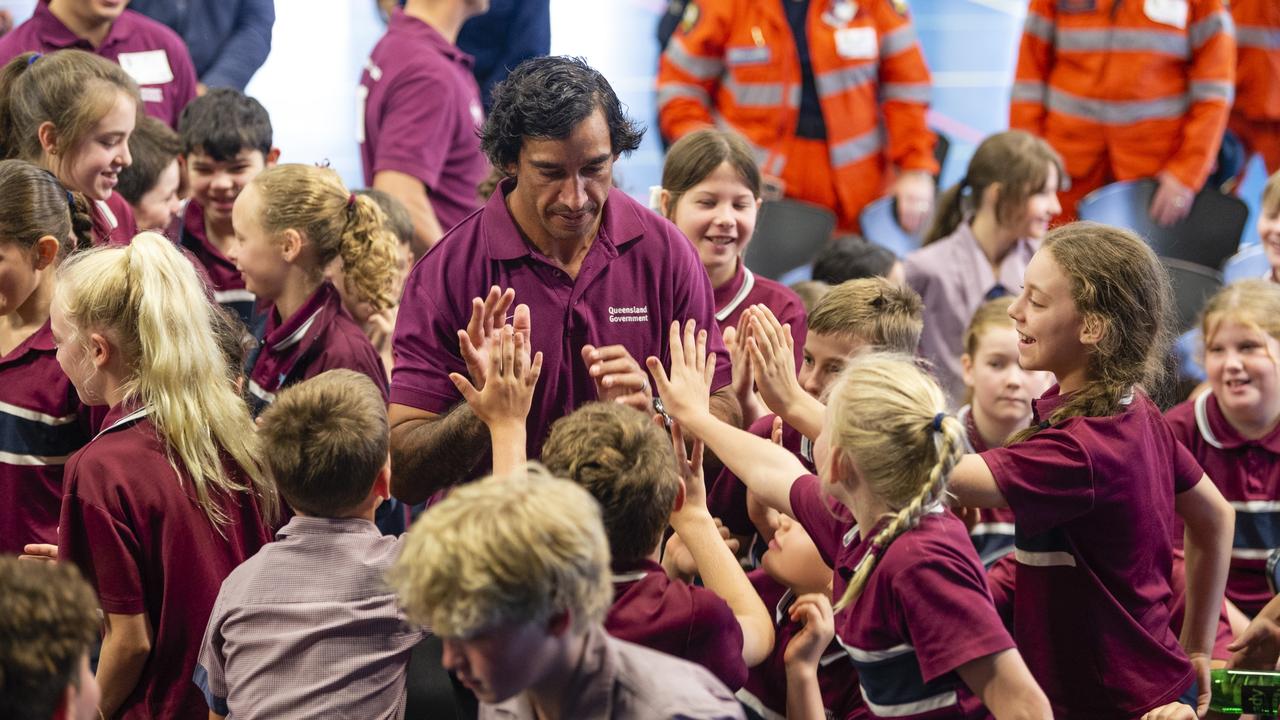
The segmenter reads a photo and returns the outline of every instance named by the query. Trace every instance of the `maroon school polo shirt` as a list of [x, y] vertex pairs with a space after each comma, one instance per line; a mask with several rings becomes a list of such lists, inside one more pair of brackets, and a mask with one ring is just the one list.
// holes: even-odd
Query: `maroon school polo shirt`
[[612, 636], [678, 657], [705, 667], [731, 690], [741, 688], [747, 677], [747, 667], [742, 657], [743, 637], [741, 626], [725, 601], [709, 589], [670, 579], [660, 564], [647, 560], [630, 565], [615, 563], [613, 567], [614, 600], [605, 618], [604, 628]]
[[488, 176], [489, 164], [481, 150], [477, 131], [484, 119], [479, 89], [472, 73], [472, 58], [447, 40], [432, 26], [398, 9], [392, 14], [386, 34], [375, 46], [363, 72], [357, 96], [362, 105], [360, 126], [357, 132], [366, 185], [372, 186], [374, 176], [381, 171], [396, 171], [415, 177], [426, 186], [432, 209], [446, 232], [481, 205], [476, 187]]
[[803, 363], [803, 350], [807, 332], [807, 314], [801, 299], [787, 287], [775, 281], [753, 273], [739, 260], [736, 274], [731, 280], [713, 291], [716, 310], [716, 319], [721, 331], [728, 327], [737, 328], [743, 312], [752, 305], [762, 304], [769, 308], [782, 325], [790, 323], [797, 371]]
[[[791, 620], [789, 612], [797, 597], [790, 589], [773, 579], [761, 568], [748, 573], [748, 577], [767, 608], [772, 612], [775, 625], [775, 644], [770, 654], [760, 665], [750, 668], [746, 685], [737, 692], [738, 700], [764, 718], [784, 718], [787, 706], [787, 682], [784, 656], [788, 644], [803, 628], [803, 623]], [[858, 684], [851, 679], [849, 657], [834, 638], [822, 655], [817, 672], [820, 691], [827, 717], [843, 720], [858, 713], [861, 718], [866, 716], [866, 709], [862, 703]]]
[[[1014, 548], [1014, 516], [1012, 510], [1005, 508], [983, 508], [978, 510], [978, 521], [969, 531], [976, 550], [984, 565], [989, 568]], [[966, 437], [973, 452], [982, 453], [989, 449], [977, 428], [971, 405], [965, 405], [957, 413], [957, 418], [965, 425]]]
[[273, 307], [267, 320], [266, 333], [249, 379], [249, 401], [256, 415], [272, 403], [279, 390], [332, 369], [349, 369], [369, 376], [386, 399], [386, 373], [380, 357], [367, 337], [343, 307], [340, 297], [332, 284], [326, 280], [290, 318], [282, 322], [277, 310]]
[[[916, 527], [900, 535], [883, 552], [856, 602], [835, 616], [836, 636], [857, 669], [862, 696], [873, 717], [914, 718], [986, 718], [990, 715], [954, 670], [968, 662], [1014, 647], [1014, 642], [997, 615], [986, 586], [985, 572], [969, 541], [964, 523], [941, 505], [925, 513]], [[891, 520], [885, 517], [864, 539], [858, 538], [852, 560], [855, 565], [872, 547], [871, 539]], [[836, 573], [852, 576], [852, 565], [839, 568]]]
[[[552, 422], [596, 398], [594, 383], [581, 357], [582, 345], [624, 345], [641, 366], [649, 355], [669, 366], [668, 342], [670, 322], [692, 319], [709, 333], [708, 350], [718, 355], [713, 390], [730, 385], [730, 362], [715, 324], [710, 283], [695, 251], [676, 227], [617, 189], [610, 190], [597, 237], [585, 256], [577, 279], [572, 279], [524, 240], [506, 206], [504, 197], [514, 188], [514, 180], [504, 180], [483, 209], [450, 231], [412, 270], [405, 287], [393, 341], [395, 360], [390, 401], [441, 415], [463, 401], [447, 373], [468, 374], [458, 350], [457, 330], [467, 327], [473, 298], [484, 296], [493, 285], [515, 289], [515, 302], [530, 305], [533, 349], [544, 353], [544, 363], [528, 419], [527, 457], [537, 459]], [[482, 462], [473, 478], [482, 474], [489, 462]]]
[[1182, 403], [1169, 411], [1166, 417], [1175, 436], [1193, 455], [1235, 510], [1235, 534], [1225, 596], [1252, 617], [1273, 597], [1266, 581], [1267, 557], [1273, 548], [1280, 547], [1280, 427], [1260, 439], [1252, 440], [1242, 437], [1225, 417], [1213, 392], [1205, 392], [1194, 400]]
[[[1191, 668], [1170, 627], [1173, 495], [1191, 489], [1204, 474], [1190, 453], [1178, 443], [1150, 398], [1136, 390], [1122, 412], [1113, 416], [1071, 418], [1018, 443], [981, 454], [1016, 518], [1016, 593], [1014, 597], [1014, 631], [1029, 668], [1050, 699], [1057, 718], [1128, 719], [1177, 699], [1192, 680]], [[1034, 423], [1049, 415], [1064, 401], [1056, 384], [1034, 403]]]
[[[720, 519], [733, 535], [752, 536], [758, 532], [747, 514], [746, 501], [747, 487], [726, 465], [708, 489], [707, 504], [712, 515]], [[816, 473], [813, 458], [813, 443], [797, 430], [784, 423], [782, 429], [782, 446], [793, 453], [810, 473]], [[768, 415], [758, 419], [748, 428], [748, 432], [760, 438], [771, 439], [774, 415]]]
[[92, 236], [94, 245], [128, 245], [139, 232], [131, 208], [120, 193], [113, 191], [107, 201], [90, 200], [89, 204], [92, 223]]
[[98, 55], [121, 65], [138, 85], [146, 112], [175, 128], [182, 109], [196, 96], [197, 78], [191, 58], [184, 41], [171, 29], [135, 11], [125, 9], [112, 25], [101, 45], [95, 49], [87, 40], [81, 39], [50, 12], [47, 0], [39, 0], [31, 18], [0, 38], [0, 62], [7, 62], [15, 56], [31, 51], [48, 53], [67, 48], [81, 49]]
[[250, 328], [254, 327], [253, 321], [257, 299], [253, 293], [246, 289], [243, 277], [235, 265], [215, 246], [208, 240], [203, 207], [192, 197], [184, 202], [182, 211], [171, 234], [204, 271], [210, 283], [215, 301], [231, 310]]
[[[192, 481], [184, 468], [175, 474], [164, 444], [144, 410], [129, 413], [118, 405], [107, 414], [102, 432], [67, 461], [64, 498], [59, 525], [59, 557], [76, 564], [95, 589], [106, 614], [146, 614], [153, 632], [152, 648], [133, 692], [129, 695], [117, 716], [125, 719], [206, 717], [207, 709], [202, 693], [191, 680], [204, 630], [223, 579], [272, 537], [252, 494], [215, 495], [230, 522], [217, 529], [197, 503]], [[236, 483], [248, 483], [248, 478], [228, 460], [225, 467]]]
[[20, 554], [25, 543], [56, 543], [58, 518], [62, 502], [64, 463], [90, 439], [93, 419], [58, 363], [50, 326], [47, 321], [42, 327], [0, 359], [0, 554]]

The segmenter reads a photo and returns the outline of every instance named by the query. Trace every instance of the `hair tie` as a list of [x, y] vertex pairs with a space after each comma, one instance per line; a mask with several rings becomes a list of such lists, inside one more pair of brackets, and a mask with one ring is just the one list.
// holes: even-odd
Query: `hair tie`
[[349, 193], [347, 201], [347, 210], [350, 211], [354, 209], [357, 201], [355, 193]]
[[946, 412], [939, 412], [934, 417], [931, 424], [931, 427], [934, 432], [942, 432], [942, 425], [943, 421], [946, 416]]
[[44, 56], [41, 53], [37, 52], [31, 55], [28, 60], [28, 68], [32, 65], [39, 59]]
[[73, 193], [69, 190], [66, 191], [66, 196], [69, 208], [74, 211], [75, 209], [75, 201]]

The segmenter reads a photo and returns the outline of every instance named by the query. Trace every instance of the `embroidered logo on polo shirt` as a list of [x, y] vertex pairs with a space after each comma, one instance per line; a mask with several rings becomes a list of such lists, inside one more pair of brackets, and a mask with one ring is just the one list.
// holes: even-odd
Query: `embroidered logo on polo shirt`
[[630, 306], [618, 307], [608, 306], [609, 318], [609, 322], [616, 323], [649, 322], [648, 306]]

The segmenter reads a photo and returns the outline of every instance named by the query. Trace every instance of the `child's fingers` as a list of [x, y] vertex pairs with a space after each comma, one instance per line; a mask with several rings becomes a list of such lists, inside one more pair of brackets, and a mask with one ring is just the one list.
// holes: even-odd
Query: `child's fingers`
[[685, 351], [679, 321], [673, 321], [669, 329], [669, 353], [672, 360], [673, 369], [676, 363], [683, 363], [685, 360]]
[[516, 375], [517, 371], [515, 366], [516, 358], [514, 336], [514, 332], [511, 326], [505, 326], [502, 331], [500, 342], [502, 365], [501, 367], [503, 376], [511, 376]]
[[714, 379], [716, 368], [716, 353], [712, 353], [706, 356], [703, 371], [704, 380], [708, 387], [709, 388]]
[[695, 322], [691, 319], [685, 322], [683, 334], [683, 345], [685, 364], [686, 367], [697, 367], [699, 359], [697, 352]]
[[772, 442], [780, 446], [783, 444], [782, 434], [783, 428], [783, 421], [781, 417], [775, 415], [772, 421], [771, 431], [770, 435]]
[[703, 465], [705, 450], [705, 443], [699, 438], [694, 438], [692, 445], [692, 456], [690, 462], [693, 468], [700, 469]]
[[727, 326], [722, 332], [722, 341], [732, 357], [737, 352], [737, 329], [733, 326]]
[[651, 356], [646, 359], [645, 363], [654, 381], [654, 385], [660, 397], [670, 397], [670, 384], [669, 377], [658, 358]]
[[457, 373], [449, 373], [449, 378], [468, 404], [472, 405], [478, 401], [481, 393], [474, 387], [468, 379]]
[[[528, 305], [522, 303], [516, 306], [512, 323], [515, 331], [524, 336], [526, 343], [531, 343], [531, 324], [530, 309]], [[514, 290], [511, 290], [512, 297], [514, 300]]]
[[704, 362], [707, 355], [708, 333], [705, 328], [697, 331], [696, 336], [696, 343], [695, 362]]
[[531, 387], [535, 386], [540, 376], [543, 365], [543, 353], [539, 351], [534, 354], [530, 368], [525, 374], [526, 384]]
[[673, 421], [671, 425], [671, 438], [678, 464], [682, 471], [689, 464], [689, 460], [684, 439], [683, 431], [679, 422]]
[[523, 378], [525, 371], [525, 360], [527, 356], [526, 342], [523, 335], [513, 329], [511, 332], [512, 337], [513, 353], [513, 376], [517, 378]]

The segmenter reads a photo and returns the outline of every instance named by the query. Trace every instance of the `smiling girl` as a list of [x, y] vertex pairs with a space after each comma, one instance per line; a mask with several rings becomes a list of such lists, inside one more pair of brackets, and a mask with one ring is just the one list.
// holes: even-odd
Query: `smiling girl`
[[695, 246], [712, 284], [718, 326], [723, 330], [737, 326], [744, 310], [756, 304], [765, 304], [783, 324], [790, 324], [796, 356], [796, 366], [800, 367], [806, 334], [806, 315], [803, 303], [795, 293], [778, 282], [756, 275], [743, 264], [743, 253], [753, 234], [761, 201], [761, 175], [750, 149], [741, 137], [731, 132], [708, 128], [687, 134], [670, 148], [664, 166], [660, 199], [661, 210]]
[[1239, 281], [1218, 292], [1208, 303], [1203, 314], [1204, 359], [1210, 390], [1170, 410], [1167, 417], [1176, 437], [1194, 454], [1220, 491], [1236, 510], [1236, 533], [1226, 588], [1232, 630], [1239, 633], [1272, 596], [1266, 581], [1266, 558], [1271, 549], [1280, 545], [1280, 535], [1273, 521], [1275, 502], [1280, 494], [1280, 347], [1280, 286], [1265, 279]]
[[937, 217], [925, 240], [925, 246], [907, 256], [903, 265], [908, 285], [921, 295], [925, 306], [925, 327], [919, 353], [934, 364], [939, 381], [955, 406], [965, 393], [960, 360], [964, 330], [974, 312], [986, 300], [1017, 292], [1029, 260], [1053, 219], [1061, 210], [1057, 197], [1062, 171], [1062, 160], [1046, 142], [1022, 131], [1009, 131], [990, 136], [978, 146], [961, 181], [941, 195]]
[[94, 244], [127, 244], [138, 231], [128, 202], [115, 190], [121, 170], [132, 162], [128, 142], [140, 114], [139, 89], [119, 65], [81, 50], [62, 50], [51, 54], [25, 53], [11, 60], [0, 72], [0, 142], [4, 157], [28, 160], [53, 172], [66, 189], [84, 198], [87, 215], [81, 222], [91, 221]]

